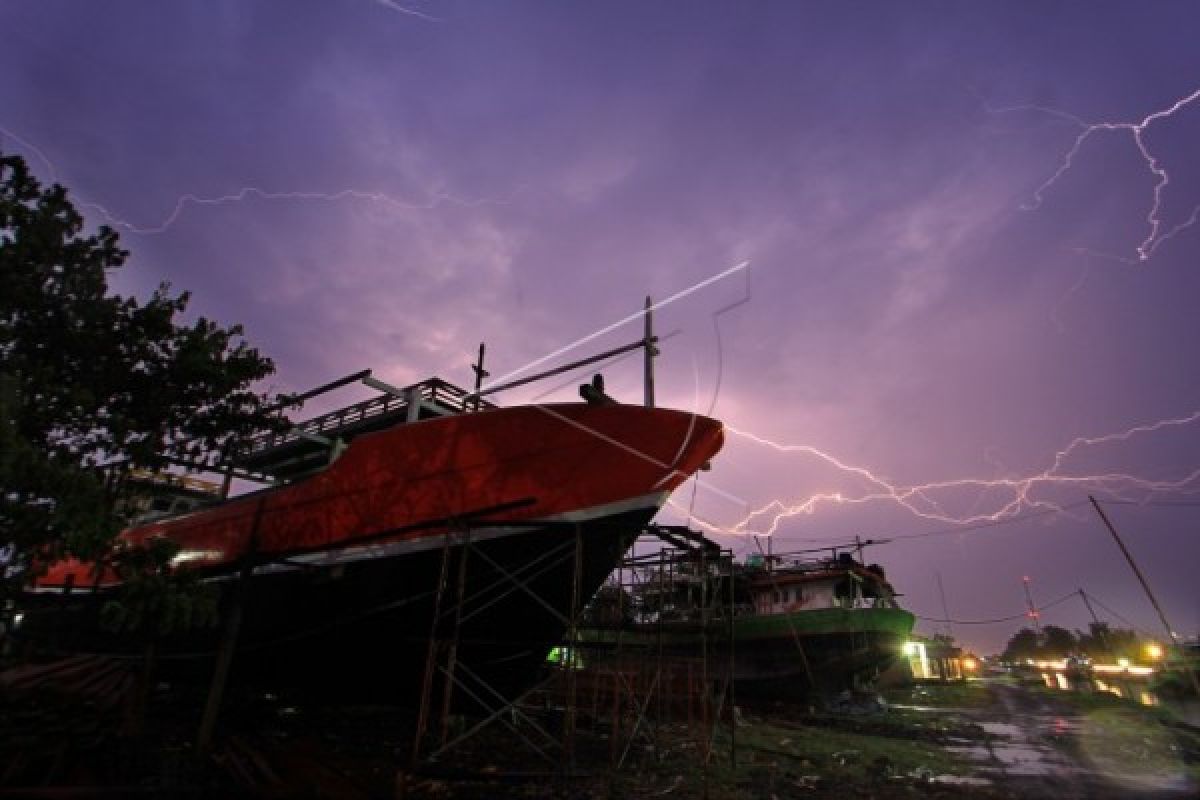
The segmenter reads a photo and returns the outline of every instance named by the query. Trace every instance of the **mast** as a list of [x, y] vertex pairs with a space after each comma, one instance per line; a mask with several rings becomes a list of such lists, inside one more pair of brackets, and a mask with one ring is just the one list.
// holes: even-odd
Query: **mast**
[[649, 295], [645, 297], [644, 326], [644, 405], [649, 408], [653, 408], [655, 404], [654, 373], [654, 358], [658, 353], [654, 346], [653, 325], [653, 308], [652, 299]]
[[478, 355], [476, 363], [472, 365], [472, 369], [475, 374], [474, 397], [475, 402], [474, 405], [477, 411], [480, 405], [480, 391], [482, 387], [483, 380], [491, 374], [484, 369], [485, 343], [481, 342], [479, 346]]

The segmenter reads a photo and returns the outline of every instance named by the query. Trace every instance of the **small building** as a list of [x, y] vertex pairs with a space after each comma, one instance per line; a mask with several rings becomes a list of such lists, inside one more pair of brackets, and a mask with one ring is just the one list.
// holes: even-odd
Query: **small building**
[[958, 681], [965, 680], [964, 659], [962, 648], [942, 639], [934, 638], [915, 637], [904, 644], [904, 654], [907, 660], [914, 680], [921, 681]]

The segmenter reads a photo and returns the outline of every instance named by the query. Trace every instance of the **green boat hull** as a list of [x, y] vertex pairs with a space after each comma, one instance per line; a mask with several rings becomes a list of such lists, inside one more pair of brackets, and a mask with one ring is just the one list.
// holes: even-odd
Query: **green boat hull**
[[801, 694], [816, 690], [826, 692], [862, 688], [900, 657], [916, 620], [910, 612], [895, 608], [861, 609], [827, 608], [785, 614], [743, 617], [734, 621], [734, 675], [742, 692]]
[[732, 654], [729, 645], [731, 627], [727, 621], [715, 620], [706, 629], [697, 623], [665, 622], [658, 626], [642, 626], [621, 630], [591, 629], [579, 632], [582, 641], [599, 656], [625, 654], [640, 658], [658, 650], [668, 657], [699, 658], [707, 652], [710, 674], [722, 680], [731, 669], [740, 693], [798, 696], [862, 688], [900, 657], [916, 620], [910, 612], [895, 608], [853, 609], [829, 608], [768, 615], [748, 615], [735, 617], [732, 627]]

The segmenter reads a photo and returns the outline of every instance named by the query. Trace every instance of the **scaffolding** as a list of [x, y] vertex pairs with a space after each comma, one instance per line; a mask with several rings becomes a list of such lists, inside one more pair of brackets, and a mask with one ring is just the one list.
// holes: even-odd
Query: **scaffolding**
[[[734, 559], [732, 552], [683, 527], [650, 525], [638, 532], [632, 549], [592, 598], [582, 596], [584, 532], [581, 526], [564, 524], [564, 541], [540, 566], [542, 570], [568, 565], [570, 607], [559, 611], [540, 601], [548, 613], [561, 614], [565, 633], [558, 645], [548, 649], [542, 679], [518, 696], [509, 697], [483, 679], [462, 656], [464, 610], [480, 598], [470, 593], [472, 570], [485, 569], [493, 576], [497, 567], [472, 543], [470, 529], [459, 530], [444, 546], [430, 626], [425, 669], [411, 751], [400, 784], [428, 776], [469, 778], [478, 773], [457, 766], [457, 751], [486, 729], [499, 727], [544, 766], [540, 772], [504, 764], [527, 778], [594, 777], [597, 767], [616, 774], [643, 752], [659, 754], [668, 738], [677, 744], [681, 728], [697, 754], [705, 779], [722, 729], [728, 730], [729, 761], [737, 762], [733, 678]], [[502, 588], [493, 580], [486, 591], [531, 592], [527, 574], [504, 573]], [[478, 711], [469, 726], [453, 710], [464, 699]]]

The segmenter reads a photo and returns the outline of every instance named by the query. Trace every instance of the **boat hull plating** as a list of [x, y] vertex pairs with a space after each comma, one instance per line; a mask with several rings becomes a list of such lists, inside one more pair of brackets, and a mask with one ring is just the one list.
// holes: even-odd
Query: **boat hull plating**
[[[418, 701], [431, 635], [441, 643], [440, 663], [449, 645], [456, 644], [456, 678], [466, 685], [454, 693], [463, 701], [473, 692], [490, 703], [496, 699], [490, 688], [508, 700], [537, 680], [549, 649], [561, 640], [571, 608], [575, 582], [576, 542], [580, 543], [579, 597], [586, 602], [657, 508], [651, 507], [570, 524], [518, 528], [498, 536], [494, 526], [443, 537], [443, 546], [418, 552], [364, 559], [332, 566], [268, 571], [248, 578], [243, 596], [242, 621], [231, 681], [266, 691], [299, 693], [305, 696], [409, 704]], [[98, 652], [139, 659], [143, 639], [105, 633], [98, 618], [110, 591], [37, 596], [27, 607], [20, 638], [50, 653]], [[202, 682], [211, 675], [223, 626], [163, 637], [158, 644], [163, 679]], [[226, 619], [236, 592], [237, 578], [216, 581], [222, 588], [222, 619]], [[438, 587], [444, 573], [445, 579], [435, 628]], [[458, 604], [460, 575], [462, 603]]]
[[[232, 500], [219, 506], [125, 532], [121, 538], [133, 544], [161, 535], [182, 546], [178, 563], [222, 587], [222, 626], [160, 638], [158, 646], [166, 676], [211, 677], [215, 651], [236, 598], [241, 595], [242, 617], [232, 678], [257, 685], [404, 703], [420, 693], [431, 637], [445, 643], [436, 653], [441, 664], [454, 641], [458, 675], [477, 675], [483, 682], [469, 689], [490, 700], [489, 686], [507, 697], [535, 683], [548, 648], [562, 639], [573, 606], [585, 604], [668, 494], [721, 449], [721, 423], [704, 417], [664, 409], [566, 404], [499, 409], [428, 420], [361, 436], [324, 472], [293, 484]], [[24, 598], [21, 638], [47, 652], [135, 654], [145, 647], [145, 635], [112, 635], [99, 624], [101, 607], [120, 589], [118, 575], [69, 560], [53, 565]], [[463, 604], [457, 607], [461, 574]]]

